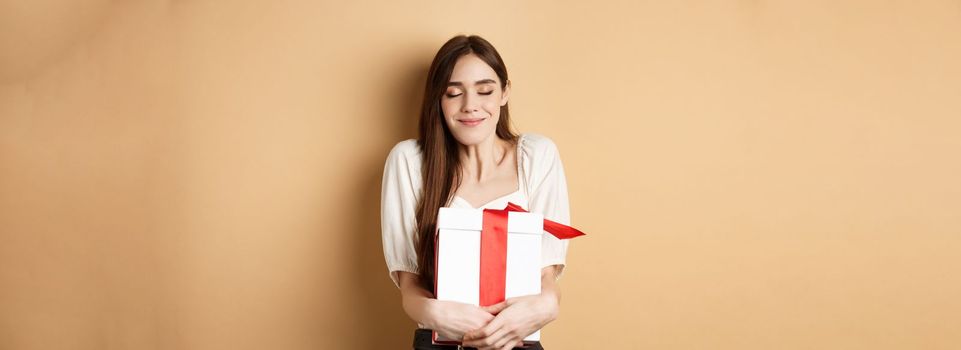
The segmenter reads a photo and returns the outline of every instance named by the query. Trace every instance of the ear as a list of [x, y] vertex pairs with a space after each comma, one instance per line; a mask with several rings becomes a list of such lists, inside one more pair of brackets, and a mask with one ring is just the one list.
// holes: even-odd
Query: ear
[[508, 80], [504, 88], [501, 101], [500, 104], [501, 106], [505, 106], [508, 102], [511, 89], [511, 82], [512, 81]]

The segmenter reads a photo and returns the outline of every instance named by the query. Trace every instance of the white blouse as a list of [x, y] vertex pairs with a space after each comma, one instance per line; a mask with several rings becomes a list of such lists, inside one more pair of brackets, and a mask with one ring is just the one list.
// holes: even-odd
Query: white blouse
[[[381, 217], [383, 249], [390, 277], [399, 288], [398, 270], [417, 274], [417, 258], [415, 246], [416, 206], [422, 194], [421, 164], [422, 156], [416, 140], [410, 139], [398, 143], [389, 153], [384, 169], [381, 203]], [[517, 157], [519, 188], [514, 192], [488, 202], [477, 209], [503, 209], [509, 201], [519, 205], [530, 211], [543, 214], [545, 218], [570, 226], [569, 200], [566, 179], [558, 151], [553, 141], [542, 135], [527, 133], [520, 135], [517, 147]], [[568, 244], [568, 240], [560, 240], [545, 231], [542, 242], [542, 266], [559, 265], [558, 279], [563, 271]], [[447, 207], [462, 208], [474, 208], [465, 200], [455, 195]]]

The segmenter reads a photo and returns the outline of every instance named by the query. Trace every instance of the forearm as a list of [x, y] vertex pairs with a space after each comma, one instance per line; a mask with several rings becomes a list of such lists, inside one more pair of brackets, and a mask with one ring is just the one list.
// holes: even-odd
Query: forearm
[[490, 312], [498, 315], [482, 329], [473, 330], [465, 335], [464, 346], [469, 346], [487, 349], [493, 346], [498, 349], [505, 345], [510, 346], [521, 343], [524, 337], [542, 328], [556, 319], [559, 313], [560, 289], [556, 281], [557, 272], [560, 266], [552, 265], [542, 269], [540, 294], [512, 298], [488, 308]]
[[436, 300], [432, 294], [421, 287], [418, 281], [419, 276], [405, 272], [399, 272], [400, 288], [402, 296], [402, 305], [406, 314], [414, 321], [429, 328], [433, 326], [434, 320], [432, 307], [432, 303]]
[[545, 308], [550, 312], [550, 320], [556, 319], [559, 313], [559, 308], [561, 297], [561, 293], [559, 285], [555, 282], [559, 267], [558, 265], [552, 265], [542, 269], [541, 284], [541, 296], [545, 304]]
[[[417, 275], [405, 272], [399, 272], [400, 287], [402, 296], [402, 303], [405, 313], [414, 321], [428, 328], [434, 329], [440, 326], [438, 321], [443, 315], [438, 314], [439, 306], [433, 294], [420, 286]], [[558, 317], [561, 292], [556, 280], [558, 266], [552, 265], [542, 269], [541, 284], [541, 292], [537, 298], [539, 306], [532, 310], [538, 310], [543, 316], [542, 320], [547, 323], [552, 321]]]

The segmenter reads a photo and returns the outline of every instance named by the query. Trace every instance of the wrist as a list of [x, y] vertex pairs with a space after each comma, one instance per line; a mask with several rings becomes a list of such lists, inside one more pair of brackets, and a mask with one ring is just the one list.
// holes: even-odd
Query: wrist
[[429, 329], [437, 329], [437, 326], [442, 322], [439, 318], [443, 315], [440, 311], [441, 307], [439, 307], [437, 299], [429, 298], [425, 298], [423, 301], [423, 318], [418, 322], [425, 327]]
[[551, 293], [542, 293], [539, 298], [542, 309], [549, 322], [554, 320], [558, 317], [559, 311], [559, 298], [555, 294]]
[[405, 296], [402, 301], [403, 309], [411, 320], [426, 327], [434, 325], [434, 306], [432, 302], [437, 300], [418, 295], [416, 296]]

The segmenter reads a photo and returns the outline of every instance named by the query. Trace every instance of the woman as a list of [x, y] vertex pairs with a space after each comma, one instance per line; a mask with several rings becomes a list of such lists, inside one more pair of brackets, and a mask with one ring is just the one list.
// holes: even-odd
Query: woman
[[[415, 333], [414, 349], [450, 349], [458, 346], [431, 345], [431, 329], [448, 338], [463, 339], [463, 346], [484, 349], [508, 349], [523, 345], [522, 339], [555, 319], [559, 313], [560, 291], [556, 282], [563, 270], [568, 243], [548, 234], [543, 235], [542, 266], [542, 289], [540, 294], [509, 299], [499, 304], [483, 307], [435, 299], [432, 293], [434, 280], [435, 226], [439, 207], [503, 209], [509, 201], [560, 223], [569, 224], [569, 207], [565, 175], [556, 147], [550, 139], [536, 134], [516, 134], [511, 130], [508, 109], [510, 86], [504, 62], [491, 44], [479, 36], [457, 36], [445, 43], [436, 54], [428, 73], [419, 126], [419, 138], [400, 142], [391, 151], [387, 160], [383, 179], [381, 215], [384, 252], [391, 278], [401, 291], [403, 309], [421, 327]], [[542, 349], [537, 342], [527, 349]]]

